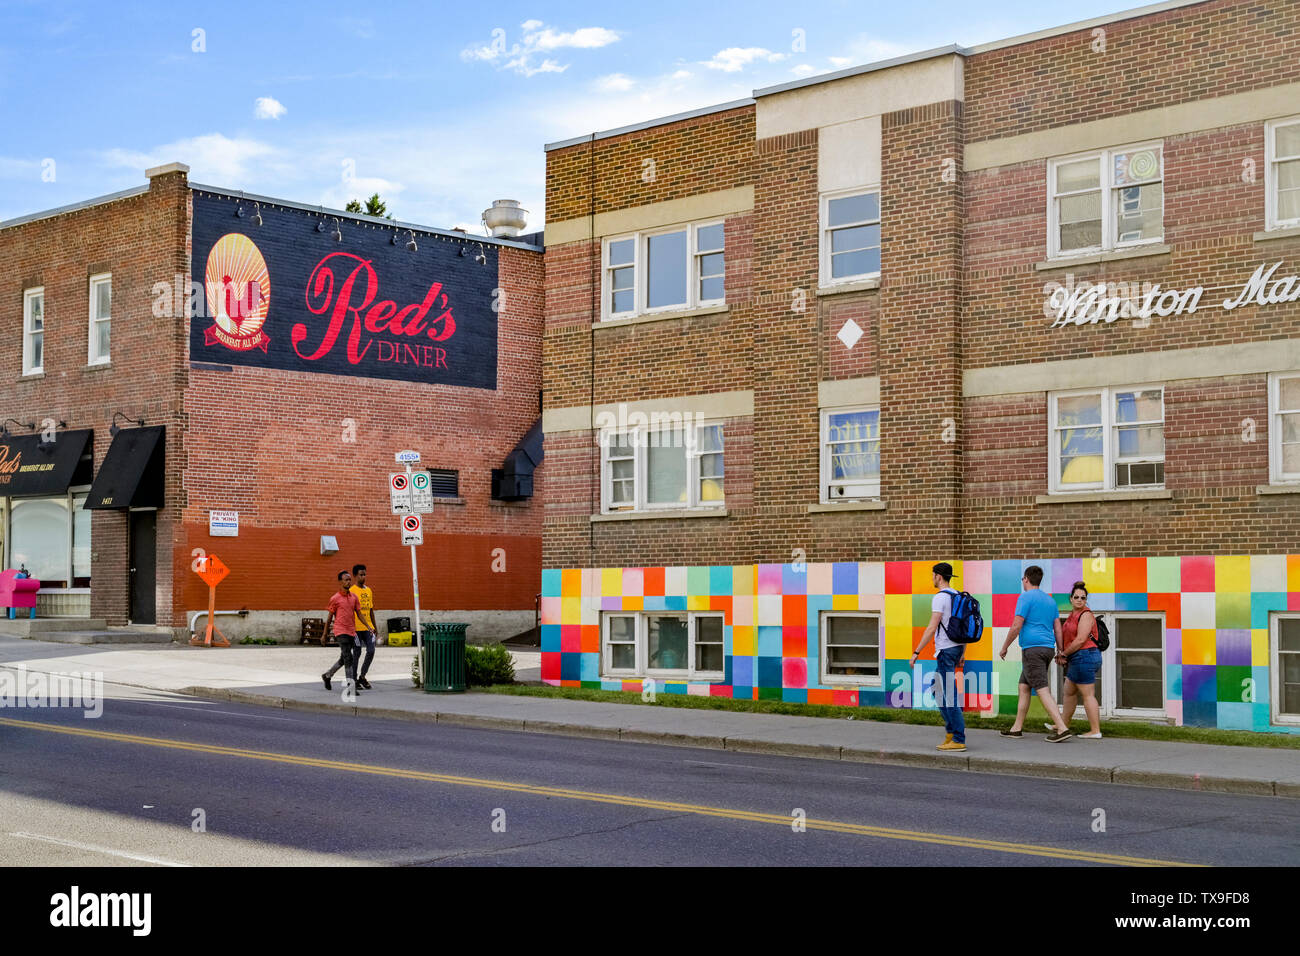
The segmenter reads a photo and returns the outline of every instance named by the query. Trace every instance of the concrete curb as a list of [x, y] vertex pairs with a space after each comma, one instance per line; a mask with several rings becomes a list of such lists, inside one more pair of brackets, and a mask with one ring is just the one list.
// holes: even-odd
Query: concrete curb
[[1300, 799], [1300, 782], [1256, 780], [1161, 771], [1013, 761], [964, 752], [948, 754], [849, 748], [835, 745], [763, 740], [749, 735], [732, 737], [607, 727], [518, 718], [453, 713], [423, 712], [321, 701], [306, 701], [223, 688], [187, 687], [174, 693], [201, 698], [319, 713], [329, 713], [500, 730], [652, 744], [874, 764], [962, 770], [985, 773], [1103, 783], [1152, 788], [1228, 793]]

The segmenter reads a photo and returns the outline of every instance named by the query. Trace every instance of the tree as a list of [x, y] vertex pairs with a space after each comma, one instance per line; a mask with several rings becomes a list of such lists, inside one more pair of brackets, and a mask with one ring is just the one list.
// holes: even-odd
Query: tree
[[390, 219], [395, 218], [387, 210], [387, 205], [376, 192], [365, 201], [364, 208], [359, 200], [355, 199], [350, 200], [345, 207], [345, 211]]

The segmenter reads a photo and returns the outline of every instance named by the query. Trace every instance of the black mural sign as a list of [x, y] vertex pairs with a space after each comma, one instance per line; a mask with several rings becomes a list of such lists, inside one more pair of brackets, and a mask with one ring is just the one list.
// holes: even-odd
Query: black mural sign
[[253, 203], [194, 191], [192, 281], [204, 294], [195, 296], [190, 331], [191, 359], [196, 361], [496, 389], [499, 266], [497, 246], [416, 233], [417, 250], [408, 249], [408, 233], [344, 218], [322, 217], [302, 210], [260, 206], [261, 226], [253, 224]]

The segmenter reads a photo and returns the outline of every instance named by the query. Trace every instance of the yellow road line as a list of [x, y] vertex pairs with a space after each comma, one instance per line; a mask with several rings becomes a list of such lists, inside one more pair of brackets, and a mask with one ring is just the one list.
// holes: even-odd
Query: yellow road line
[[[518, 793], [778, 825], [787, 828], [792, 825], [793, 816], [565, 788], [370, 765], [237, 748], [5, 718], [0, 718], [0, 725], [170, 749], [275, 762], [292, 765]], [[884, 839], [899, 840], [1090, 863], [1132, 866], [1196, 866], [1200, 864], [1117, 855], [1090, 851], [1000, 841], [809, 818], [805, 824], [808, 829]]]

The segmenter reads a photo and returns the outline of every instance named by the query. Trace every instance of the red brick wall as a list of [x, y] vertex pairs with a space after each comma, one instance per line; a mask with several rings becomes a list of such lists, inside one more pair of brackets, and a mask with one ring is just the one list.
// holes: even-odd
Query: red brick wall
[[1104, 25], [1105, 52], [1094, 51], [1095, 37], [1091, 28], [971, 56], [966, 59], [965, 83], [967, 135], [971, 143], [1128, 113], [1296, 82], [1300, 51], [1300, 5], [1290, 1], [1254, 2], [1247, 0], [1218, 0]]
[[[409, 551], [401, 546], [397, 520], [389, 511], [387, 480], [396, 450], [410, 448], [422, 453], [421, 467], [459, 470], [460, 503], [437, 502], [433, 513], [425, 516], [425, 544], [418, 548], [424, 608], [530, 610], [540, 586], [541, 493], [546, 465], [538, 471], [534, 499], [512, 504], [490, 500], [491, 475], [539, 416], [542, 256], [505, 247], [501, 252], [500, 281], [505, 294], [499, 321], [497, 391], [244, 367], [221, 370], [202, 365], [191, 370], [187, 400], [190, 416], [190, 469], [186, 477], [185, 546], [176, 553], [177, 572], [186, 574], [186, 609], [206, 606], [206, 591], [189, 569], [191, 549], [204, 547], [220, 555], [234, 572], [218, 589], [222, 606], [272, 610], [313, 607], [328, 597], [337, 570], [364, 562], [389, 601], [411, 602]], [[240, 512], [239, 538], [209, 538], [208, 510], [228, 509]], [[318, 540], [323, 533], [337, 536], [340, 553], [322, 558]], [[506, 572], [491, 572], [492, 552], [504, 548]]]
[[594, 210], [597, 214], [747, 185], [751, 180], [751, 163], [754, 134], [754, 108], [752, 104], [723, 112], [711, 113], [672, 124], [552, 150], [547, 153], [546, 213], [549, 221], [559, 222], [591, 214], [594, 181]]
[[[0, 313], [6, 326], [0, 373], [9, 383], [0, 392], [0, 417], [39, 422], [46, 417], [67, 421], [69, 429], [94, 428], [94, 464], [97, 472], [111, 443], [110, 422], [115, 411], [167, 428], [166, 506], [158, 512], [156, 600], [162, 624], [172, 603], [172, 544], [178, 532], [171, 518], [185, 501], [179, 477], [184, 460], [182, 395], [186, 346], [184, 321], [153, 316], [155, 282], [171, 285], [175, 274], [186, 275], [189, 192], [183, 172], [156, 178], [147, 193], [0, 230]], [[128, 617], [127, 526], [125, 511], [96, 511], [92, 518], [92, 616], [123, 625]], [[112, 272], [111, 364], [104, 367], [87, 368], [89, 276]], [[39, 286], [45, 289], [44, 377], [20, 380], [22, 365], [23, 290]]]

